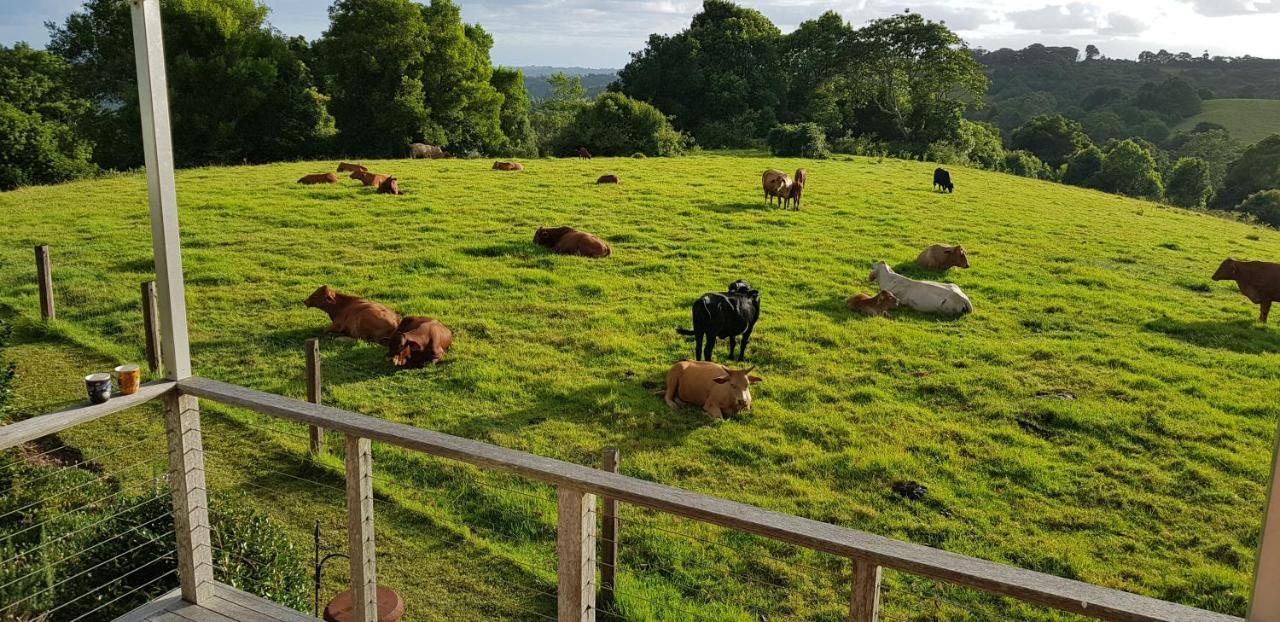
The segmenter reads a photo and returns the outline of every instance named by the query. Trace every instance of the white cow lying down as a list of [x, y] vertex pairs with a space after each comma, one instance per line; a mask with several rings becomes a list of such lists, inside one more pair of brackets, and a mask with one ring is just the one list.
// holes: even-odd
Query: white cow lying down
[[922, 313], [935, 313], [957, 315], [972, 312], [972, 303], [959, 287], [953, 284], [928, 281], [917, 281], [896, 273], [883, 262], [874, 263], [869, 279], [878, 284], [881, 289], [891, 292], [902, 304]]

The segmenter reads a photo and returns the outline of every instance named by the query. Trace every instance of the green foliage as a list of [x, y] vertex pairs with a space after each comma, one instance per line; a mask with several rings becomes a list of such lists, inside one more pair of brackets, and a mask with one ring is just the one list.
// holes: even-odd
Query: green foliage
[[494, 69], [491, 82], [495, 89], [502, 95], [503, 99], [500, 115], [501, 130], [507, 141], [505, 147], [498, 152], [502, 155], [529, 157], [538, 156], [537, 138], [530, 120], [530, 101], [524, 86], [525, 82], [521, 70], [499, 67]]
[[1101, 184], [1099, 177], [1102, 171], [1104, 156], [1103, 152], [1096, 145], [1088, 145], [1071, 156], [1065, 167], [1061, 181], [1066, 184], [1083, 187], [1096, 188]]
[[1054, 177], [1054, 171], [1033, 154], [1025, 151], [1014, 150], [1006, 152], [1003, 170], [1011, 174], [1026, 177], [1051, 181]]
[[[333, 133], [333, 121], [298, 48], [266, 24], [267, 7], [253, 0], [165, 0], [163, 7], [168, 82], [176, 164], [183, 166], [220, 162], [264, 162], [317, 154], [324, 150]], [[141, 135], [129, 4], [118, 0], [86, 0], [84, 7], [53, 28], [50, 49], [72, 65], [71, 84], [82, 98], [106, 104], [96, 107], [80, 128], [97, 146], [96, 161], [108, 168], [131, 168], [142, 164]]]
[[1251, 195], [1247, 198], [1237, 207], [1237, 211], [1252, 215], [1258, 220], [1273, 227], [1280, 228], [1280, 190], [1266, 190]]
[[780, 124], [771, 129], [767, 137], [767, 141], [771, 154], [777, 156], [822, 159], [829, 157], [830, 150], [827, 144], [826, 137], [821, 127], [814, 123], [802, 123], [798, 124]]
[[653, 106], [618, 93], [606, 93], [578, 111], [572, 122], [561, 130], [554, 143], [554, 152], [561, 156], [573, 155], [578, 147], [586, 146], [594, 155], [619, 156], [639, 152], [652, 156], [673, 156], [683, 154], [686, 144], [685, 136], [674, 129], [664, 115]]
[[299, 611], [306, 611], [312, 603], [310, 572], [302, 554], [277, 523], [261, 512], [253, 509], [249, 502], [221, 498], [213, 522], [212, 545], [215, 552], [215, 565], [224, 570], [224, 583]]
[[1226, 129], [1205, 127], [1190, 133], [1180, 133], [1171, 138], [1167, 146], [1171, 154], [1179, 158], [1197, 158], [1203, 160], [1208, 164], [1210, 171], [1211, 188], [1218, 189], [1224, 185], [1228, 166], [1239, 158], [1243, 150], [1239, 143], [1233, 139]]
[[12, 333], [11, 325], [7, 321], [0, 320], [0, 426], [10, 422], [10, 412], [13, 395], [13, 388], [16, 376], [16, 365], [5, 357], [5, 349]]
[[77, 134], [75, 128], [89, 108], [89, 102], [71, 93], [68, 77], [70, 67], [57, 56], [20, 43], [11, 48], [0, 45], [0, 190], [8, 190], [24, 185], [55, 183], [94, 174], [98, 169], [90, 161], [92, 145]]
[[547, 98], [535, 102], [530, 117], [531, 125], [536, 136], [538, 154], [544, 156], [552, 155], [556, 139], [564, 128], [571, 123], [581, 109], [587, 105], [587, 93], [579, 76], [570, 77], [562, 73], [555, 73], [547, 78], [550, 91]]
[[1172, 121], [1195, 116], [1202, 111], [1202, 102], [1196, 90], [1185, 80], [1179, 77], [1173, 77], [1159, 84], [1145, 83], [1139, 89], [1135, 98], [1135, 104], [1140, 108], [1156, 111]]
[[1165, 193], [1166, 198], [1171, 204], [1187, 208], [1204, 208], [1213, 192], [1210, 166], [1207, 162], [1199, 158], [1190, 157], [1178, 160], [1167, 181]]
[[1051, 167], [1056, 169], [1067, 161], [1070, 156], [1089, 144], [1089, 139], [1085, 134], [1080, 123], [1059, 115], [1042, 115], [1034, 118], [1029, 122], [1013, 132], [1011, 143], [1012, 149], [1029, 151]]
[[967, 154], [967, 162], [972, 166], [989, 170], [1000, 170], [1005, 158], [1005, 152], [999, 130], [990, 124], [965, 120], [961, 123], [959, 140], [962, 146], [962, 150]]
[[1099, 175], [1099, 187], [1106, 191], [1137, 197], [1158, 198], [1162, 195], [1163, 189], [1157, 163], [1148, 149], [1135, 140], [1124, 140], [1111, 147], [1105, 155]]
[[1276, 134], [1247, 148], [1240, 157], [1229, 165], [1224, 180], [1224, 187], [1219, 191], [1215, 200], [1215, 206], [1221, 209], [1232, 209], [1250, 195], [1263, 190], [1280, 188], [1280, 134]]

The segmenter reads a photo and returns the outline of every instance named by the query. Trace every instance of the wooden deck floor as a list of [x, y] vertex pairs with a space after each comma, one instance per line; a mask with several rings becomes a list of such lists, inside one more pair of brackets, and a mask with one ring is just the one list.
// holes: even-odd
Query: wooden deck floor
[[206, 606], [199, 606], [183, 601], [177, 589], [114, 620], [115, 622], [318, 622], [314, 618], [218, 582], [215, 587], [213, 601]]

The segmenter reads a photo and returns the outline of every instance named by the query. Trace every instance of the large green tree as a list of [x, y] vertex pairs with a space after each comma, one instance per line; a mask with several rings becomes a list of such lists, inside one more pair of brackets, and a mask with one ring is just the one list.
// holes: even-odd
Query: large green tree
[[1034, 154], [1047, 164], [1056, 169], [1066, 162], [1070, 156], [1088, 145], [1090, 141], [1084, 132], [1081, 124], [1059, 115], [1042, 115], [1034, 118], [1025, 125], [1014, 131], [1011, 138], [1011, 145], [1014, 149], [1025, 150]]
[[641, 153], [647, 156], [670, 156], [682, 154], [685, 147], [685, 137], [675, 130], [664, 115], [654, 106], [611, 91], [598, 97], [590, 104], [579, 108], [572, 122], [561, 130], [554, 143], [554, 153], [563, 156], [573, 154], [578, 147], [587, 147], [593, 154], [607, 156], [623, 156]]
[[556, 140], [562, 130], [572, 122], [580, 110], [588, 104], [587, 93], [580, 76], [569, 76], [560, 71], [546, 78], [551, 89], [549, 96], [534, 103], [530, 118], [536, 138], [538, 154], [544, 156], [553, 154]]
[[[296, 45], [266, 25], [267, 7], [254, 0], [163, 0], [162, 5], [171, 112], [176, 162], [181, 166], [215, 162], [270, 161], [312, 154], [323, 149], [333, 130], [332, 120]], [[122, 168], [141, 165], [142, 157], [131, 22], [128, 3], [121, 0], [87, 0], [81, 11], [73, 13], [61, 26], [51, 26], [52, 38], [49, 49], [72, 64], [72, 83], [79, 95], [96, 104], [91, 116], [81, 127], [98, 145], [96, 156], [105, 167]]]
[[524, 85], [524, 78], [521, 70], [499, 67], [494, 69], [491, 81], [493, 86], [503, 98], [500, 113], [500, 128], [507, 141], [506, 148], [501, 150], [502, 155], [525, 156], [538, 156], [536, 135], [532, 127], [530, 117], [530, 101]]
[[1262, 190], [1280, 189], [1280, 133], [1269, 137], [1251, 146], [1237, 159], [1229, 165], [1222, 187], [1219, 191], [1215, 200], [1215, 207], [1222, 209], [1233, 209], [1247, 197]]
[[1124, 140], [1111, 147], [1104, 157], [1098, 179], [1101, 189], [1110, 192], [1145, 198], [1159, 198], [1164, 193], [1156, 161], [1147, 147], [1134, 140]]
[[0, 45], [0, 190], [8, 190], [22, 185], [60, 182], [94, 173], [97, 169], [89, 160], [93, 146], [75, 131], [75, 127], [89, 108], [89, 101], [74, 95], [69, 86], [69, 66], [59, 57], [20, 43], [11, 48]]
[[1199, 158], [1182, 158], [1176, 164], [1170, 174], [1166, 187], [1166, 197], [1169, 202], [1180, 207], [1193, 208], [1203, 208], [1212, 194], [1212, 187], [1210, 166], [1207, 162]]

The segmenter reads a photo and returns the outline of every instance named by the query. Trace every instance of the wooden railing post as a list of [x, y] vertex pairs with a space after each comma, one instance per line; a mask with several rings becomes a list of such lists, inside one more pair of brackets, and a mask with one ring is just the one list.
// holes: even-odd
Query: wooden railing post
[[183, 599], [194, 604], [205, 604], [211, 601], [213, 594], [213, 571], [200, 416], [197, 398], [171, 391], [165, 398], [165, 417], [169, 463], [169, 483], [171, 488], [177, 549], [178, 573]]
[[595, 495], [561, 485], [558, 489], [558, 516], [556, 549], [558, 561], [558, 622], [595, 622], [596, 573], [595, 555], [596, 509]]
[[1251, 600], [1247, 618], [1248, 622], [1280, 622], [1280, 539], [1280, 492], [1277, 488], [1280, 481], [1280, 431], [1278, 431], [1276, 444], [1273, 453], [1272, 468], [1255, 567]]
[[141, 283], [141, 292], [146, 355], [149, 370], [152, 374], [159, 375], [163, 372], [161, 363], [160, 344], [161, 340], [158, 322], [158, 305], [154, 280]]
[[[316, 404], [320, 404], [322, 399], [320, 341], [316, 338], [306, 339], [305, 345], [307, 401]], [[314, 456], [321, 454], [324, 449], [324, 429], [313, 424], [309, 426], [310, 448], [310, 453]]]
[[372, 455], [370, 439], [347, 434], [345, 448], [348, 549], [353, 606], [351, 619], [355, 622], [377, 622], [377, 596], [372, 473]]
[[39, 301], [42, 320], [47, 321], [55, 319], [55, 313], [49, 249], [48, 245], [37, 245], [35, 249], [36, 267], [39, 292]]
[[[619, 502], [615, 499], [605, 497], [603, 502], [602, 535], [600, 569], [600, 600], [607, 605], [614, 602], [614, 592], [616, 588], [616, 575], [618, 560], [620, 529]], [[603, 450], [602, 461], [603, 470], [618, 474], [620, 466], [620, 451], [616, 448], [607, 448]]]
[[855, 559], [853, 563], [854, 567], [851, 590], [850, 615], [851, 622], [877, 622], [879, 613], [881, 578], [882, 570], [880, 566], [871, 562]]

